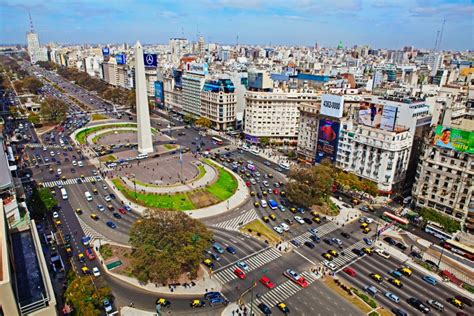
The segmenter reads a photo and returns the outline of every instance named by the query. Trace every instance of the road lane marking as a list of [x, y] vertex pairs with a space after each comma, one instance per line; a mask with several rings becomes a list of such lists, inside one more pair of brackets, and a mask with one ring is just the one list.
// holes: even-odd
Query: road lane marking
[[293, 251], [309, 262], [314, 265], [318, 265], [317, 264], [305, 256], [303, 255], [295, 249]]

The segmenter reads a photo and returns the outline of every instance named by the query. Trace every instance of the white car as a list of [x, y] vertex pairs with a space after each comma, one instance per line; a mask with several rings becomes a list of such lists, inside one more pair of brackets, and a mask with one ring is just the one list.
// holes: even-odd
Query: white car
[[55, 155], [54, 151], [51, 151], [50, 154], [50, 156], [54, 157]]
[[101, 275], [100, 271], [98, 267], [94, 267], [92, 270], [93, 274], [95, 277], [99, 277]]
[[73, 166], [77, 166], [77, 161], [75, 160], [73, 160], [72, 163]]
[[366, 223], [370, 224], [374, 222], [374, 219], [372, 218], [366, 218], [365, 221]]
[[62, 174], [62, 171], [59, 167], [57, 170], [57, 174], [60, 175]]
[[102, 186], [104, 190], [107, 190], [108, 188], [106, 184], [102, 184], [104, 185]]
[[387, 259], [390, 258], [390, 254], [384, 251], [383, 249], [378, 248], [374, 250], [376, 251], [375, 252], [382, 257]]
[[294, 216], [295, 221], [296, 221], [301, 224], [305, 224], [305, 221], [299, 216]]
[[79, 161], [78, 164], [79, 167], [83, 167], [84, 165], [82, 161]]
[[283, 234], [284, 231], [282, 227], [280, 226], [276, 226], [272, 229], [275, 229], [273, 230], [280, 234]]
[[281, 223], [280, 225], [283, 230], [285, 231], [289, 231], [290, 229], [290, 227], [285, 223]]
[[248, 265], [244, 262], [243, 261], [239, 261], [238, 263], [237, 261], [237, 265], [236, 263], [237, 267], [238, 267], [246, 271], [249, 271], [250, 269]]
[[53, 211], [53, 218], [55, 219], [59, 218], [59, 213], [55, 211], [54, 213]]
[[336, 269], [336, 265], [334, 263], [327, 261], [323, 261], [323, 265], [333, 271]]
[[110, 202], [111, 200], [110, 196], [109, 195], [105, 195], [104, 197], [105, 201]]

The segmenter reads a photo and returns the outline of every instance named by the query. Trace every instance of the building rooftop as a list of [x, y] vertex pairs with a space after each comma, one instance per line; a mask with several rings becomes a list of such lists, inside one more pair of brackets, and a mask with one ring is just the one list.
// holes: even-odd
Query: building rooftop
[[0, 146], [1, 147], [0, 152], [0, 191], [5, 191], [3, 190], [7, 189], [13, 185], [13, 183], [9, 166], [6, 156], [6, 154], [3, 146]]

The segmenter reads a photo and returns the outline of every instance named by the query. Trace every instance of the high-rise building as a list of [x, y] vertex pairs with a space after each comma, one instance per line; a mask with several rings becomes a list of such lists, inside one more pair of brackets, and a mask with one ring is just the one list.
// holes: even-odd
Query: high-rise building
[[39, 41], [38, 34], [34, 32], [33, 23], [30, 14], [30, 30], [27, 34], [27, 47], [30, 58], [31, 63], [35, 63], [38, 61], [46, 61], [48, 60], [47, 55], [47, 49], [45, 48], [40, 47]]
[[204, 54], [205, 52], [205, 41], [203, 36], [200, 36], [198, 42], [198, 53], [200, 54]]
[[201, 93], [206, 77], [208, 73], [208, 65], [205, 63], [199, 63], [191, 62], [186, 64], [186, 71], [182, 78], [182, 86], [183, 108], [183, 113], [196, 117], [199, 117], [201, 114]]

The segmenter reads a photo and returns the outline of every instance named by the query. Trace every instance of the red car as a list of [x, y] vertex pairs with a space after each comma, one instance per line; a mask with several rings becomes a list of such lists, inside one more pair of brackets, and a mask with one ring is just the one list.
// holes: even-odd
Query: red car
[[241, 279], [245, 279], [246, 277], [246, 275], [241, 269], [237, 268], [234, 270], [234, 274], [236, 274], [238, 278], [239, 277]]
[[355, 277], [356, 276], [356, 272], [351, 268], [347, 267], [343, 269], [344, 272], [352, 277]]
[[126, 209], [122, 207], [117, 210], [120, 212], [120, 213], [125, 215], [126, 213], [127, 215], [127, 211], [125, 210]]
[[275, 188], [274, 187], [273, 192], [275, 195], [279, 195], [280, 193], [281, 192], [277, 189]]
[[92, 249], [91, 248], [87, 248], [85, 252], [88, 259], [92, 261], [93, 260], [95, 259], [95, 255]]
[[283, 274], [292, 281], [300, 286], [304, 288], [308, 287], [309, 283], [308, 282], [304, 277], [293, 270], [289, 269], [283, 273]]
[[247, 188], [248, 187], [252, 186], [251, 185], [251, 184], [248, 180], [246, 183]]
[[274, 283], [270, 281], [268, 277], [264, 276], [262, 276], [260, 280], [261, 283], [265, 286], [270, 289], [273, 289], [275, 287]]

